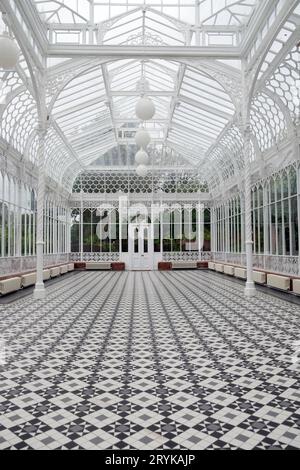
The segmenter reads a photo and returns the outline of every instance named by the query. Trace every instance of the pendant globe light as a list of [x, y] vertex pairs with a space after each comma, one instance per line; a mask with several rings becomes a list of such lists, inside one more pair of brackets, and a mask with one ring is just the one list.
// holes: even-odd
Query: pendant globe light
[[155, 113], [155, 107], [153, 101], [147, 97], [147, 93], [149, 92], [150, 88], [149, 82], [146, 78], [145, 73], [145, 61], [141, 60], [141, 79], [137, 83], [137, 90], [140, 94], [140, 98], [136, 104], [136, 114], [138, 118], [142, 121], [146, 121], [152, 119]]
[[137, 117], [141, 120], [144, 121], [151, 120], [155, 114], [155, 107], [153, 101], [147, 97], [143, 96], [139, 100], [136, 105], [136, 109], [135, 107]]
[[151, 140], [150, 134], [145, 129], [141, 129], [139, 130], [138, 130], [135, 136], [135, 141], [138, 147], [140, 147], [144, 149], [148, 146]]
[[0, 37], [0, 68], [8, 70], [14, 69], [18, 63], [19, 57], [20, 52], [18, 47], [14, 40], [13, 40], [6, 31]]
[[149, 162], [149, 158], [147, 153], [142, 149], [138, 151], [135, 157], [135, 160], [138, 165], [147, 165]]
[[139, 165], [136, 169], [136, 172], [138, 176], [142, 177], [146, 177], [148, 173], [148, 169], [147, 166], [143, 165]]

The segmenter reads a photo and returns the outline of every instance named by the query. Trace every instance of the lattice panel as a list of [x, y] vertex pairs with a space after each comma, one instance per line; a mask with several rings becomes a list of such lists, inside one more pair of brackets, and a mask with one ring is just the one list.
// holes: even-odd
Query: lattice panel
[[196, 251], [190, 252], [186, 251], [188, 252], [164, 252], [162, 255], [164, 261], [199, 261], [197, 260], [209, 261], [211, 258], [211, 253], [209, 252]]
[[[8, 142], [12, 141], [14, 146], [18, 145], [15, 141], [15, 130], [19, 124], [21, 127], [26, 119], [26, 114], [31, 111], [31, 109], [35, 107], [35, 102], [29, 91], [24, 91], [12, 99], [6, 108], [3, 114], [1, 121], [1, 134], [4, 139]], [[24, 129], [23, 132], [26, 138], [26, 129]]]
[[92, 261], [98, 262], [99, 261], [108, 262], [119, 261], [120, 257], [120, 253], [115, 252], [113, 253], [107, 253], [91, 252], [89, 253], [70, 253], [70, 261], [81, 261], [85, 262]]
[[[244, 164], [243, 157], [243, 138], [238, 126], [232, 125], [221, 139], [217, 146], [212, 151], [209, 157], [212, 162], [210, 166], [215, 170], [210, 172], [209, 181], [209, 186], [212, 188], [217, 188], [220, 184], [220, 177], [224, 180], [226, 180], [238, 173], [242, 169]], [[251, 159], [253, 159], [253, 149], [251, 144]]]
[[103, 193], [112, 194], [120, 192], [124, 193], [147, 194], [160, 192], [167, 193], [184, 193], [207, 192], [207, 185], [203, 183], [198, 175], [189, 172], [171, 173], [163, 172], [154, 174], [150, 171], [148, 175], [144, 178], [139, 177], [135, 172], [108, 172], [86, 171], [77, 178], [73, 186], [73, 193], [79, 193], [82, 191], [85, 193]]
[[12, 91], [17, 89], [18, 87], [22, 85], [22, 81], [18, 74], [16, 72], [10, 73], [6, 72], [2, 72], [1, 74], [0, 72], [0, 104], [6, 104], [9, 94], [13, 92]]
[[268, 96], [263, 93], [259, 93], [252, 102], [251, 115], [251, 119], [252, 131], [256, 138], [259, 144], [260, 150], [264, 151], [270, 148], [285, 137], [287, 133], [287, 125], [283, 114], [278, 105]]
[[266, 86], [274, 93], [278, 95], [284, 104], [290, 111], [292, 118], [296, 123], [300, 123], [300, 70], [299, 66], [300, 58], [300, 48], [296, 45], [277, 69], [271, 78], [267, 81]]

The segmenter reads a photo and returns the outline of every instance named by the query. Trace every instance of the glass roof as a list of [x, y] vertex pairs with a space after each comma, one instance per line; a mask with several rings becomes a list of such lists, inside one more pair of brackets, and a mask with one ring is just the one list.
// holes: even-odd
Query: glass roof
[[139, 86], [144, 85], [155, 106], [156, 110], [154, 118], [143, 124], [151, 134], [152, 141], [158, 145], [164, 144], [180, 152], [194, 164], [198, 164], [234, 115], [235, 110], [230, 98], [221, 85], [214, 79], [192, 67], [169, 61], [159, 60], [140, 61], [134, 60], [122, 60], [106, 64], [91, 66], [68, 83], [56, 99], [52, 113], [53, 118], [61, 130], [83, 164], [90, 164], [109, 149], [119, 144], [134, 143], [135, 132], [141, 125], [135, 114], [135, 107], [140, 95]]
[[135, 10], [141, 6], [151, 7], [153, 10], [164, 13], [174, 19], [191, 24], [220, 25], [231, 25], [240, 26], [246, 24], [259, 0], [194, 0], [100, 0], [102, 1], [94, 0], [35, 0], [36, 5], [40, 13], [43, 20], [47, 23], [72, 23], [76, 24], [85, 22], [96, 23], [100, 23], [133, 10]]
[[104, 152], [115, 143], [112, 120], [107, 103], [105, 92], [105, 87], [101, 67], [97, 66], [80, 75], [69, 83], [64, 89], [56, 101], [53, 110], [53, 116], [56, 122], [63, 132], [68, 141], [80, 158], [83, 163], [89, 163], [91, 158], [96, 158], [94, 155], [95, 149], [99, 152]]
[[[243, 165], [243, 139], [237, 123], [236, 98], [241, 92], [241, 59], [227, 59], [225, 54], [218, 59], [162, 59], [151, 53], [139, 58], [133, 53], [122, 56], [122, 45], [133, 51], [135, 46], [176, 48], [190, 50], [189, 46], [238, 49], [247, 27], [254, 26], [261, 29], [257, 37], [266, 38], [285, 1], [270, 2], [267, 16], [261, 18], [260, 26], [252, 23], [259, 17], [253, 13], [267, 4], [259, 0], [144, 0], [37, 0], [31, 1], [33, 19], [38, 32], [26, 23], [27, 15], [15, 12], [27, 32], [29, 27], [32, 54], [43, 49], [37, 40], [43, 32], [46, 46], [55, 50], [55, 46], [83, 47], [82, 52], [71, 58], [63, 53], [45, 57], [47, 65], [47, 101], [50, 117], [50, 128], [47, 138], [47, 172], [54, 179], [72, 187], [72, 182], [83, 169], [93, 167], [132, 171], [134, 167], [135, 133], [143, 125], [151, 135], [149, 150], [152, 165], [164, 171], [168, 166], [191, 168], [202, 173], [212, 188], [239, 173]], [[291, 127], [299, 121], [299, 47], [294, 39], [300, 19], [299, 4], [269, 45], [261, 67], [251, 109], [251, 123], [253, 138], [251, 158], [270, 149], [291, 133]], [[36, 164], [38, 144], [36, 133], [38, 119], [31, 77], [25, 60], [22, 55], [17, 70], [0, 72], [0, 97], [1, 137], [30, 161]], [[144, 93], [151, 98], [156, 108], [155, 117], [143, 124], [136, 118], [135, 107], [139, 97]], [[84, 46], [120, 46], [120, 57], [84, 56]], [[247, 60], [251, 60], [260, 43], [253, 40]], [[287, 41], [291, 47], [286, 49]]]
[[[73, 157], [84, 165], [92, 164], [96, 160], [107, 159], [107, 151], [123, 144], [134, 144], [134, 134], [141, 124], [135, 114], [135, 106], [140, 94], [141, 82], [147, 89], [147, 93], [155, 104], [156, 112], [154, 119], [144, 124], [151, 134], [153, 147], [162, 145], [176, 151], [188, 164], [199, 165], [220, 134], [236, 113], [234, 106], [224, 87], [208, 74], [179, 62], [153, 59], [144, 60], [128, 59], [100, 64], [92, 58], [86, 69], [68, 83], [58, 95], [53, 107], [52, 116], [59, 131], [63, 134], [73, 153]], [[242, 28], [249, 22], [258, 0], [201, 0], [197, 1], [187, 0], [144, 0], [112, 0], [108, 1], [86, 0], [66, 0], [56, 1], [36, 0], [35, 4], [47, 31], [49, 41], [55, 44], [82, 44], [168, 46], [200, 45], [202, 39], [207, 45], [221, 44], [236, 45]], [[75, 60], [61, 59], [48, 60], [49, 73], [51, 77], [58, 73], [67, 73], [74, 65]], [[229, 28], [226, 32], [208, 35], [196, 33], [202, 28], [217, 28], [221, 25]], [[235, 61], [234, 67], [240, 67]]]

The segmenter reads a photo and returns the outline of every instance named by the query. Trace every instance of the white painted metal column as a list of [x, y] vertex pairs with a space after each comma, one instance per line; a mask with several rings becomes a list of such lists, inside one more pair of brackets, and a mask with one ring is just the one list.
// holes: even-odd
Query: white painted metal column
[[21, 197], [22, 185], [20, 181], [18, 181], [17, 186], [17, 214], [16, 219], [17, 217], [16, 232], [16, 237], [15, 256], [17, 257], [21, 257], [22, 255], [22, 222], [21, 207], [21, 203], [22, 199]]
[[253, 279], [253, 240], [251, 204], [251, 164], [250, 159], [251, 155], [250, 140], [251, 129], [250, 125], [249, 100], [249, 91], [250, 87], [247, 78], [247, 73], [245, 69], [245, 64], [243, 64], [242, 74], [243, 72], [243, 97], [242, 110], [244, 147], [243, 151], [244, 163], [244, 184], [245, 218], [245, 236], [246, 258], [247, 278], [245, 290], [245, 294], [247, 297], [251, 297], [255, 295], [256, 291], [255, 285]]
[[47, 130], [46, 116], [44, 121], [40, 121], [38, 129], [39, 149], [38, 150], [38, 180], [37, 203], [37, 231], [36, 254], [36, 271], [37, 279], [34, 292], [34, 298], [38, 300], [46, 298], [45, 288], [43, 278], [44, 238], [44, 209], [45, 187], [45, 141]]
[[269, 224], [269, 209], [270, 211], [268, 192], [268, 187], [265, 185], [263, 189], [263, 221], [264, 231], [263, 235], [264, 241], [264, 250], [263, 259], [264, 264], [263, 266], [265, 270], [266, 268], [266, 258], [270, 253], [270, 245]]
[[198, 248], [199, 254], [204, 251], [204, 209], [200, 201], [199, 201], [197, 205], [197, 216], [198, 220], [197, 222], [197, 226], [198, 234], [197, 232], [198, 240]]
[[[300, 170], [297, 166], [296, 176], [297, 174], [297, 204], [298, 222], [298, 226], [299, 228], [300, 226]], [[298, 259], [298, 274], [300, 274], [300, 252], [299, 250]], [[298, 246], [299, 248], [300, 246], [300, 231], [298, 227]], [[300, 156], [299, 154], [300, 152], [299, 145], [297, 151], [298, 156]]]
[[216, 218], [217, 220], [216, 213], [216, 209], [214, 208], [212, 209], [211, 220], [211, 231], [212, 247], [212, 251], [215, 253], [217, 250], [217, 225]]
[[245, 236], [246, 256], [247, 278], [245, 290], [245, 295], [249, 297], [255, 295], [256, 290], [255, 285], [253, 279], [253, 237], [252, 224], [251, 201], [251, 176], [250, 153], [250, 124], [247, 122], [244, 131], [244, 149], [245, 183]]
[[80, 261], [83, 262], [83, 218], [84, 214], [83, 199], [83, 191], [81, 188], [81, 192], [80, 194], [81, 198], [80, 215]]

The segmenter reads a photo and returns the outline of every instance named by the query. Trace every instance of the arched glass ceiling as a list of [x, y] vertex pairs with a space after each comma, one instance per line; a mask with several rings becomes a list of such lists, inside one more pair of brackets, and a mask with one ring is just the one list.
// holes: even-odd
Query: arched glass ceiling
[[35, 0], [38, 9], [44, 21], [48, 23], [78, 23], [87, 22], [98, 23], [135, 9], [141, 5], [150, 7], [171, 17], [192, 24], [223, 25], [235, 25], [240, 26], [245, 24], [251, 16], [258, 0], [167, 0], [70, 0]]
[[103, 77], [103, 72], [101, 66], [96, 66], [71, 81], [64, 89], [59, 96], [55, 103], [52, 114], [57, 125], [63, 133], [68, 142], [77, 154], [82, 164], [87, 164], [109, 148], [115, 145], [115, 137], [112, 120], [106, 95], [105, 84]]
[[262, 3], [256, 0], [114, 0], [35, 0], [35, 4], [45, 28], [50, 44], [93, 44], [116, 45], [133, 44], [182, 46], [185, 45], [223, 45], [234, 46], [240, 43], [255, 10]]
[[[238, 174], [243, 163], [240, 131], [235, 120], [235, 110], [231, 100], [241, 80], [239, 61], [217, 60], [191, 62], [180, 62], [152, 58], [142, 61], [133, 58], [115, 61], [79, 55], [72, 59], [52, 53], [48, 69], [47, 104], [51, 106], [51, 127], [47, 139], [47, 173], [58, 181], [70, 181], [83, 169], [97, 161], [97, 165], [124, 165], [124, 158], [117, 149], [133, 147], [135, 131], [139, 125], [135, 115], [135, 104], [140, 94], [138, 84], [142, 75], [149, 85], [148, 93], [155, 103], [157, 111], [154, 119], [146, 124], [151, 133], [156, 162], [167, 166], [167, 161], [158, 157], [166, 150], [184, 166], [200, 169], [212, 188]], [[32, 7], [34, 24], [48, 33], [50, 54], [56, 43], [63, 49], [66, 45], [117, 45], [173, 46], [177, 45], [234, 46], [241, 41], [247, 23], [253, 31], [264, 1], [228, 1], [200, 0], [198, 10], [194, 1], [147, 2], [137, 1], [102, 2], [86, 0], [39, 1], [35, 2], [45, 23], [39, 24], [38, 11]], [[295, 48], [299, 11], [299, 6], [290, 17], [276, 38], [262, 67], [252, 105], [251, 120], [255, 152], [258, 156], [286, 137], [294, 124], [299, 122], [299, 98], [297, 85], [299, 78], [299, 49]], [[37, 120], [34, 96], [26, 63], [23, 58], [15, 72], [0, 73], [0, 96], [1, 137], [32, 162], [36, 162], [37, 146], [36, 132]], [[269, 5], [265, 28], [260, 37], [264, 39], [281, 9], [288, 6], [288, 1], [280, 0]], [[196, 15], [196, 22], [183, 17], [183, 10]], [[251, 46], [259, 47], [260, 41], [254, 41]], [[107, 16], [98, 12], [105, 7]], [[260, 9], [253, 15], [256, 5]]]
[[234, 106], [229, 97], [220, 84], [213, 79], [197, 70], [187, 66], [184, 70], [182, 82], [177, 101], [173, 113], [171, 125], [167, 135], [168, 141], [176, 143], [181, 148], [190, 151], [191, 156], [195, 156], [197, 162], [215, 142], [218, 136], [228, 122], [233, 117], [234, 111]]
[[56, 99], [52, 113], [52, 118], [57, 130], [62, 133], [73, 150], [76, 158], [84, 165], [90, 164], [109, 149], [117, 145], [134, 143], [135, 132], [141, 125], [135, 114], [135, 106], [140, 94], [140, 82], [144, 83], [155, 105], [156, 113], [153, 119], [144, 124], [151, 134], [153, 143], [166, 145], [181, 153], [193, 164], [199, 164], [207, 151], [215, 142], [221, 132], [232, 118], [235, 110], [230, 98], [221, 85], [214, 79], [192, 67], [174, 62], [159, 60], [140, 61], [134, 60], [125, 60], [93, 66], [89, 65], [87, 70], [68, 82]]
[[300, 5], [298, 5], [293, 14], [280, 30], [273, 42], [269, 50], [261, 67], [260, 73], [258, 78], [261, 79], [266, 72], [270, 69], [270, 67], [280, 52], [290, 39], [293, 34], [299, 26]]

